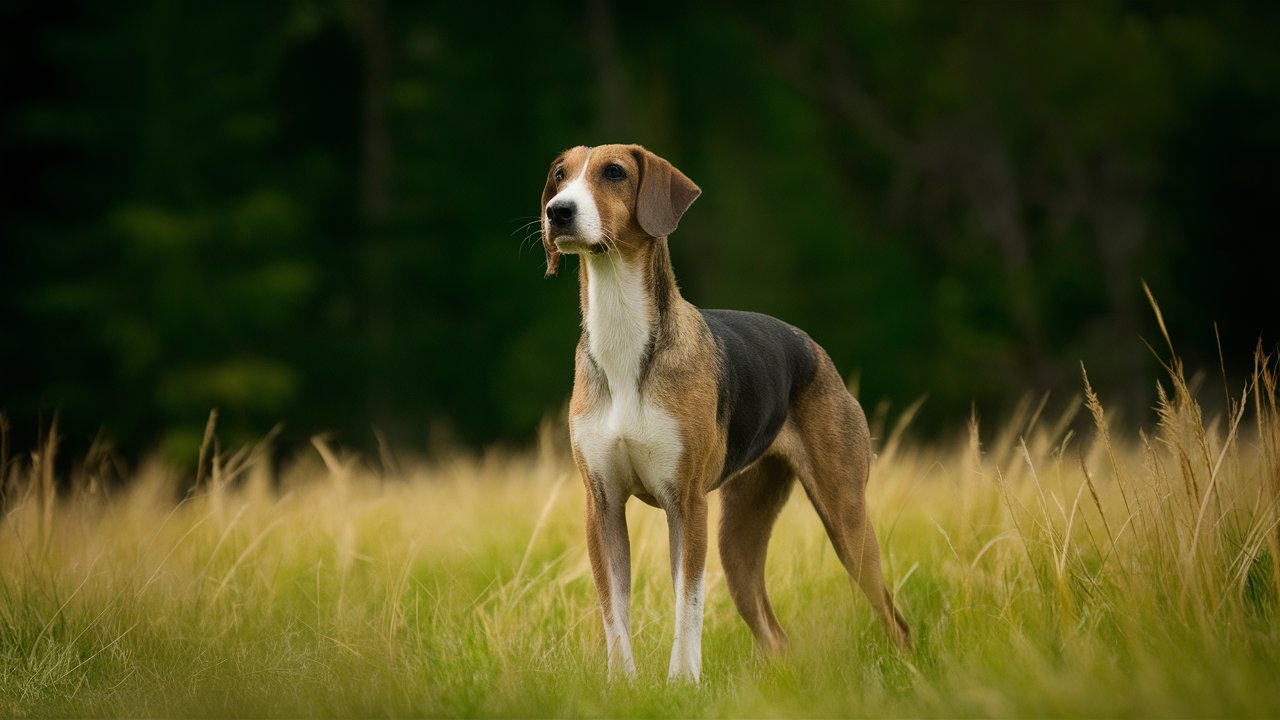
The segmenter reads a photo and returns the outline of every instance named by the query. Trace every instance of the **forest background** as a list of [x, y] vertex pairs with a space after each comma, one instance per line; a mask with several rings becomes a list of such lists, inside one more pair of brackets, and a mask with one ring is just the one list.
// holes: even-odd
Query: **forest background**
[[672, 161], [705, 190], [670, 242], [681, 289], [695, 305], [766, 311], [807, 329], [851, 378], [868, 408], [893, 415], [926, 396], [913, 428], [924, 435], [961, 427], [972, 411], [996, 423], [1027, 393], [1065, 405], [1078, 391], [1080, 362], [1114, 414], [1144, 423], [1160, 363], [1142, 344], [1159, 336], [1141, 288], [1150, 285], [1186, 365], [1244, 382], [1256, 342], [1273, 351], [1280, 336], [1271, 263], [1280, 159], [1280, 58], [1275, 41], [1280, 4], [1262, 3], [1051, 2], [973, 3], [888, 2], [749, 7], [726, 3], [521, 3], [499, 11], [485, 3], [349, 2], [0, 2], [4, 96], [0, 159], [9, 189], [0, 195], [0, 400], [15, 448], [34, 447], [54, 415], [72, 456], [101, 436], [127, 457], [155, 449], [193, 463], [211, 407], [225, 447], [260, 438], [279, 422], [284, 448], [326, 431], [347, 447], [372, 450], [380, 440], [411, 454], [441, 445], [525, 444], [568, 397], [578, 324], [575, 266], [547, 281], [533, 224], [548, 162], [566, 146], [638, 141]]

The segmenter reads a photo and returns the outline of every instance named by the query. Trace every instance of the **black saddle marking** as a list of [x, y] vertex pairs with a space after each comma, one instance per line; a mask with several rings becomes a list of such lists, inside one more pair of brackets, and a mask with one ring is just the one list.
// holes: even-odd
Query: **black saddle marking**
[[717, 417], [721, 426], [727, 425], [727, 448], [720, 481], [759, 458], [775, 439], [785, 421], [792, 402], [809, 385], [816, 373], [817, 359], [811, 341], [806, 333], [778, 319], [758, 313], [729, 310], [700, 310], [717, 344], [720, 360]]

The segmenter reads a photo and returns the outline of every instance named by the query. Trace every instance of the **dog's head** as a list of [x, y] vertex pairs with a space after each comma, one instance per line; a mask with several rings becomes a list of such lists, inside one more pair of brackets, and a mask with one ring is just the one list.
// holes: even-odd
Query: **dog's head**
[[590, 148], [581, 146], [566, 150], [551, 163], [541, 201], [542, 238], [547, 261], [547, 277], [556, 274], [561, 254], [598, 254], [612, 252], [625, 256], [641, 251], [645, 245], [674, 231], [680, 219], [701, 191], [693, 182], [667, 161], [638, 145], [604, 145]]

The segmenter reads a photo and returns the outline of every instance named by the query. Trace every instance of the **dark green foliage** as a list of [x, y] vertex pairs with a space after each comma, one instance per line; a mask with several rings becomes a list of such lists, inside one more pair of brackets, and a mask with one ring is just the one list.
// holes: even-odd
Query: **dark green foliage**
[[705, 190], [671, 243], [684, 295], [698, 305], [767, 311], [808, 330], [859, 385], [867, 406], [930, 398], [916, 426], [926, 431], [959, 423], [974, 404], [992, 418], [1028, 390], [1070, 395], [1081, 359], [1099, 388], [1140, 418], [1153, 370], [1139, 339], [1155, 337], [1140, 290], [1149, 281], [1190, 365], [1218, 364], [1211, 323], [1220, 323], [1228, 373], [1243, 372], [1258, 336], [1271, 348], [1279, 337], [1263, 252], [1274, 239], [1279, 65], [1271, 6], [1174, 6], [1109, 2], [954, 5], [895, 1], [752, 11], [706, 4], [527, 3], [497, 10], [484, 4], [309, 1], [290, 3], [6, 3], [3, 61], [7, 105], [0, 136], [6, 183], [0, 251], [0, 406], [11, 415], [21, 447], [54, 412], [73, 443], [85, 442], [101, 428], [133, 450], [163, 442], [176, 456], [193, 456], [209, 409], [218, 406], [224, 441], [253, 438], [284, 420], [286, 441], [333, 430], [346, 445], [372, 446], [374, 429], [408, 447], [424, 447], [429, 427], [448, 428], [465, 442], [521, 441], [568, 396], [577, 323], [575, 262], [546, 282], [534, 224], [546, 164], [561, 148], [580, 143], [639, 141], [675, 162]]

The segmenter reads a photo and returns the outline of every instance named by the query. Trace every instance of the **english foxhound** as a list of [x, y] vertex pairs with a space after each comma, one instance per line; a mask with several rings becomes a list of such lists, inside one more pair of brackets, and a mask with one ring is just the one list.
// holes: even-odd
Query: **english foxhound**
[[556, 274], [562, 254], [579, 254], [580, 301], [583, 319], [568, 419], [573, 455], [586, 488], [586, 539], [604, 625], [610, 676], [635, 674], [630, 635], [630, 548], [624, 505], [632, 495], [665, 511], [668, 519], [676, 624], [668, 676], [696, 681], [700, 678], [708, 492], [721, 488], [720, 555], [731, 596], [758, 643], [769, 653], [783, 651], [789, 642], [771, 607], [764, 585], [766, 549], [774, 522], [797, 477], [821, 519], [838, 556], [899, 646], [907, 646], [910, 632], [883, 581], [879, 546], [867, 514], [865, 491], [872, 454], [866, 417], [824, 350], [802, 330], [757, 312], [697, 309], [680, 295], [669, 259], [668, 238], [701, 190], [669, 162], [635, 144], [568, 149], [552, 162], [542, 195], [542, 236], [549, 276]]

